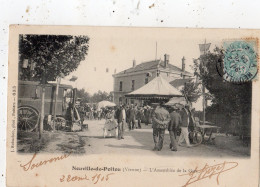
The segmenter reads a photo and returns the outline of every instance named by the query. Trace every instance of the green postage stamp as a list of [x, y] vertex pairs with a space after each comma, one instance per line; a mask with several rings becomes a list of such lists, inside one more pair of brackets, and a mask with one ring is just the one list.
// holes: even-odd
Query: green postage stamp
[[257, 61], [258, 61], [257, 48], [257, 41], [256, 39], [254, 40], [247, 40], [225, 41], [223, 44], [225, 56], [224, 59], [224, 79], [230, 82], [237, 82], [237, 83], [250, 81], [256, 79], [258, 70]]

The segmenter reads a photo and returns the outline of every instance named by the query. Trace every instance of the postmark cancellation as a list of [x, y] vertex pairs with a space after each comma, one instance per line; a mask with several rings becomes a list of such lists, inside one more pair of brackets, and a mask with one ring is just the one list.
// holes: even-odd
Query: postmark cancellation
[[223, 42], [224, 52], [224, 62], [223, 71], [224, 73], [223, 78], [227, 81], [237, 83], [246, 82], [254, 80], [257, 78], [258, 68], [258, 55], [256, 51], [257, 51], [257, 39], [243, 40], [239, 39], [241, 40], [231, 40], [225, 41]]

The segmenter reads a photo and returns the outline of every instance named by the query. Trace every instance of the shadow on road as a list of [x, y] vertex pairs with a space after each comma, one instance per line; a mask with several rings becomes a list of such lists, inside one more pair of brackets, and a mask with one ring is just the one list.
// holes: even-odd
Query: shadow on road
[[148, 150], [152, 150], [150, 149], [145, 146], [131, 145], [128, 144], [114, 145], [109, 144], [104, 146], [115, 148], [118, 148], [123, 149], [121, 148], [131, 149], [135, 149]]
[[[104, 145], [110, 147], [117, 148], [136, 149], [147, 150], [152, 152], [158, 155], [165, 156], [169, 156], [174, 155], [174, 152], [171, 151], [169, 147], [169, 135], [167, 134], [165, 134], [163, 149], [160, 151], [153, 151], [154, 145], [153, 137], [152, 133], [152, 129], [146, 126], [145, 128], [141, 129], [137, 129], [125, 132], [125, 136], [131, 136], [137, 143], [142, 145], [132, 145], [128, 144], [114, 145]], [[147, 152], [148, 155], [151, 152]], [[123, 141], [125, 140], [120, 140]]]
[[105, 138], [102, 136], [95, 136], [91, 135], [93, 136], [89, 135], [79, 135], [82, 137], [92, 138], [101, 139], [105, 139], [103, 140], [108, 139], [114, 139], [118, 137], [113, 136], [109, 136]]

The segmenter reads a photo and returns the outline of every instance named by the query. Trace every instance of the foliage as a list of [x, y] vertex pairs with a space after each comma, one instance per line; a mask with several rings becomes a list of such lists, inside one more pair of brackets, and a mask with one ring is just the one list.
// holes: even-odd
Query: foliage
[[[54, 81], [57, 77], [62, 75], [67, 76], [71, 72], [76, 70], [80, 63], [80, 62], [84, 60], [86, 55], [87, 55], [89, 38], [86, 36], [55, 35], [54, 35], [20, 35], [19, 42], [19, 79], [24, 80], [40, 81], [43, 83], [47, 83], [47, 81]], [[24, 60], [28, 60], [28, 67], [24, 66]]]
[[[108, 93], [104, 91], [103, 92], [101, 91], [100, 90], [92, 95], [91, 95], [83, 88], [81, 89], [77, 89], [76, 93], [76, 97], [79, 98], [81, 98], [81, 102], [82, 104], [87, 103], [97, 103], [104, 100], [111, 101], [113, 101], [113, 96], [112, 92]], [[69, 97], [71, 97], [71, 92], [68, 92], [66, 96]]]
[[77, 94], [77, 98], [81, 98], [81, 102], [84, 103], [90, 103], [91, 101], [91, 97], [89, 93], [84, 90], [86, 89], [83, 88], [81, 89], [77, 89], [76, 96]]
[[238, 84], [231, 82], [225, 81], [222, 76], [223, 74], [223, 68], [224, 50], [220, 48], [216, 47], [213, 52], [209, 52], [204, 55], [200, 55], [199, 61], [194, 61], [194, 67], [195, 73], [205, 86], [205, 87], [213, 97], [212, 101], [212, 105], [206, 111], [212, 111], [224, 113], [231, 117], [235, 115], [250, 115], [251, 111], [251, 102], [252, 86], [251, 82], [246, 82]]
[[94, 93], [91, 99], [92, 102], [95, 103], [99, 102], [104, 100], [113, 101], [113, 96], [112, 92], [108, 93], [104, 91], [105, 92], [103, 92], [99, 90], [97, 93]]
[[201, 90], [199, 84], [192, 81], [188, 81], [190, 82], [186, 82], [185, 85], [181, 91], [187, 98], [188, 101], [191, 102], [196, 102], [198, 98], [199, 98], [201, 94]]

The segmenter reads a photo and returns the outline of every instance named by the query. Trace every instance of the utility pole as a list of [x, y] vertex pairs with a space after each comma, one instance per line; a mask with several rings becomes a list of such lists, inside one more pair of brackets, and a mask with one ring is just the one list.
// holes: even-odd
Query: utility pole
[[205, 87], [206, 86], [202, 85], [202, 89], [203, 99], [203, 125], [205, 125]]
[[[205, 86], [202, 82], [202, 88], [203, 102], [203, 125], [205, 125]], [[205, 38], [204, 51], [204, 56], [206, 53], [206, 40]], [[203, 65], [204, 67], [204, 64]]]
[[42, 85], [42, 90], [41, 105], [41, 109], [40, 122], [39, 135], [39, 139], [43, 138], [42, 137], [43, 130], [43, 126], [44, 112], [44, 107], [45, 93], [45, 85]]
[[59, 87], [61, 79], [61, 77], [58, 77], [57, 79], [57, 83], [55, 93], [54, 109], [53, 118], [53, 129], [55, 132], [56, 126], [55, 128], [56, 124], [56, 116], [57, 104], [57, 100], [59, 91]]
[[74, 115], [76, 100], [76, 93], [77, 89], [75, 87], [72, 91], [72, 100], [73, 98], [72, 103], [72, 109], [73, 107], [72, 112], [72, 124], [73, 124], [75, 116]]
[[44, 123], [42, 122], [44, 122], [45, 106], [45, 94], [46, 78], [46, 70], [44, 70], [41, 82], [42, 91], [41, 96], [41, 109], [40, 120], [39, 135], [39, 139], [43, 138], [42, 137]]

